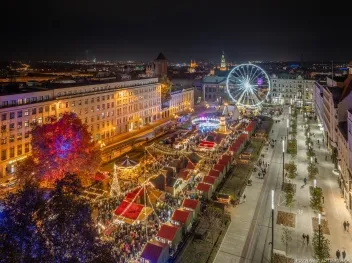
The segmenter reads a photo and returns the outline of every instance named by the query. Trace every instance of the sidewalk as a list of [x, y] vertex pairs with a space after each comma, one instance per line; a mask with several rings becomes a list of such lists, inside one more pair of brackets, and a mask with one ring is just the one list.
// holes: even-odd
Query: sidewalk
[[[239, 205], [234, 208], [232, 207], [229, 209], [231, 213], [231, 222], [228, 228], [220, 247], [214, 260], [214, 263], [232, 263], [239, 262], [244, 259], [243, 256], [243, 251], [248, 251], [244, 248], [249, 246], [248, 241], [248, 235], [253, 232], [253, 218], [261, 219], [257, 217], [256, 213], [258, 213], [257, 206], [263, 206], [263, 188], [267, 189], [268, 182], [267, 178], [264, 180], [257, 177], [258, 172], [252, 172], [250, 179], [252, 180], [252, 185], [245, 187], [244, 193], [246, 196], [246, 202]], [[271, 163], [275, 149], [264, 146], [261, 152], [265, 156], [263, 160]], [[270, 138], [277, 138], [279, 135], [279, 131], [278, 126], [281, 124], [274, 124], [273, 127], [274, 133], [270, 133]], [[269, 175], [271, 167], [270, 166], [267, 175]]]
[[[334, 167], [331, 161], [325, 161], [325, 156], [330, 154], [326, 148], [322, 143], [323, 137], [322, 133], [319, 129], [318, 124], [314, 121], [310, 121], [311, 133], [315, 133], [315, 137], [311, 137], [314, 143], [314, 148], [318, 162], [317, 166], [319, 171], [317, 178], [317, 186], [322, 188], [323, 193], [325, 200], [324, 208], [326, 213], [322, 218], [328, 220], [328, 226], [330, 231], [330, 235], [324, 235], [331, 241], [330, 248], [331, 248], [330, 255], [332, 259], [336, 258], [335, 253], [338, 248], [341, 252], [344, 248], [347, 255], [347, 259], [352, 258], [352, 237], [351, 233], [345, 232], [343, 228], [343, 221], [347, 220], [352, 223], [351, 216], [346, 207], [337, 182], [337, 176], [332, 173]], [[306, 149], [305, 140], [306, 138], [302, 126], [304, 122], [302, 115], [298, 115], [298, 119], [297, 146], [298, 148], [296, 160], [298, 175], [296, 179], [291, 180], [296, 186], [295, 204], [291, 210], [283, 205], [277, 207], [281, 211], [291, 212], [296, 214], [296, 228], [289, 228], [293, 233], [292, 237], [293, 239], [289, 246], [287, 256], [296, 259], [312, 259], [314, 254], [312, 245], [313, 231], [312, 218], [319, 216], [310, 209], [310, 199], [309, 186], [313, 186], [313, 181], [308, 181], [305, 187], [303, 181], [305, 177], [308, 179]], [[276, 225], [275, 234], [276, 241], [274, 248], [285, 251], [285, 247], [281, 240], [283, 226]], [[303, 241], [302, 234], [308, 234], [310, 237], [309, 245], [303, 245]], [[320, 150], [318, 147], [317, 140], [320, 139]]]

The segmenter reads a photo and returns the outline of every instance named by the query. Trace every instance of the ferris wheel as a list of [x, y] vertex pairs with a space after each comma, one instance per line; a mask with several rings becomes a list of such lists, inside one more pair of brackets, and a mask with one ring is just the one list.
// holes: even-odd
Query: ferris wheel
[[232, 69], [229, 74], [226, 81], [226, 88], [227, 92], [233, 101], [239, 106], [251, 108], [256, 108], [262, 104], [268, 96], [270, 92], [271, 85], [270, 84], [270, 80], [267, 74], [263, 69], [256, 65], [252, 64], [241, 64]]

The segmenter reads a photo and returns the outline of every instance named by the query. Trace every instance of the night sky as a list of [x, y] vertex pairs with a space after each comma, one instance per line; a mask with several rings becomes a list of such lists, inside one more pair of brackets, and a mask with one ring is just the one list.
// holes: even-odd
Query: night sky
[[170, 61], [180, 62], [192, 59], [214, 61], [219, 62], [222, 50], [224, 50], [228, 60], [238, 62], [249, 60], [299, 60], [302, 53], [305, 61], [320, 60], [352, 60], [351, 29], [351, 12], [348, 6], [348, 1], [330, 1], [328, 5], [316, 0], [296, 1], [265, 1], [255, 0], [233, 1], [163, 0], [148, 1], [104, 0], [96, 1], [69, 0], [53, 1], [43, 0], [27, 1], [3, 0], [1, 6], [1, 38], [0, 60], [60, 60], [85, 59], [87, 49], [89, 57], [95, 56], [98, 60], [134, 60], [149, 61], [154, 59], [161, 50]]

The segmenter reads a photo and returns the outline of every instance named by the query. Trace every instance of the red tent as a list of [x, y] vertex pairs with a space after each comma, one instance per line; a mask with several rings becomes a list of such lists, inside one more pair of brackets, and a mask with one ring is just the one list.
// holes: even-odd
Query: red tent
[[138, 198], [138, 197], [142, 197], [144, 194], [144, 189], [140, 187], [139, 187], [137, 188], [133, 191], [129, 193], [127, 193], [126, 197], [125, 195], [125, 200], [127, 200], [129, 202], [136, 202]]
[[144, 206], [139, 204], [133, 203], [128, 202], [127, 200], [123, 200], [117, 209], [114, 211], [115, 215], [120, 216], [122, 216], [130, 219], [135, 220], [137, 219]]

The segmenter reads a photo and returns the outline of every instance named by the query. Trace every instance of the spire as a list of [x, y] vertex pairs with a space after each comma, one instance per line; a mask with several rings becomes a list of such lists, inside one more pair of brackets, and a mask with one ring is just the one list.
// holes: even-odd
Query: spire
[[225, 58], [224, 51], [223, 51], [221, 59], [221, 65], [220, 70], [225, 71], [226, 69], [226, 62]]

